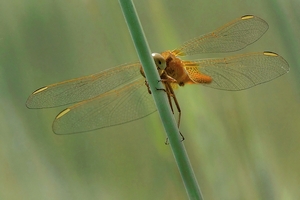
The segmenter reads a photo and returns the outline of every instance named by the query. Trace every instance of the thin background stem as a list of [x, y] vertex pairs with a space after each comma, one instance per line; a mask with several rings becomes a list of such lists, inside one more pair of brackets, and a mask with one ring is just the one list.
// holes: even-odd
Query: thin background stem
[[165, 129], [174, 156], [177, 164], [186, 189], [189, 199], [195, 199], [199, 200], [203, 199], [196, 179], [188, 157], [185, 148], [181, 139], [173, 113], [171, 111], [167, 98], [166, 94], [162, 91], [155, 88], [163, 88], [163, 84], [157, 80], [161, 80], [160, 79], [149, 48], [133, 3], [131, 0], [119, 0], [124, 16], [126, 21], [138, 55], [141, 62], [149, 85], [156, 104], [157, 108]]

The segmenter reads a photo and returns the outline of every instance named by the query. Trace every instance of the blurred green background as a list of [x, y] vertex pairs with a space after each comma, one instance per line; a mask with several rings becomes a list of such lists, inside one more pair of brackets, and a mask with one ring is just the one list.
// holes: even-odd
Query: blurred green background
[[[0, 147], [0, 199], [178, 199], [188, 199], [169, 146], [164, 145], [165, 134], [157, 113], [145, 118], [131, 123], [81, 134], [62, 136], [55, 135], [51, 129], [52, 120], [64, 107], [52, 109], [30, 110], [25, 107], [26, 98], [37, 88], [53, 83], [98, 72], [111, 67], [138, 59], [119, 6], [118, 1], [84, 0], [62, 1], [30, 0], [0, 0], [0, 130], [1, 134]], [[290, 73], [270, 82], [244, 91], [232, 92], [215, 90], [198, 85], [180, 88], [177, 92], [182, 111], [181, 131], [186, 138], [184, 142], [205, 199], [239, 200], [243, 199], [292, 200], [300, 198], [300, 122], [300, 78], [299, 74], [300, 30], [299, 1], [292, 0], [278, 1], [273, 0], [265, 1], [254, 0], [240, 1], [233, 0], [225, 1], [213, 0], [201, 1], [187, 0], [183, 1], [159, 0], [135, 1], [139, 16], [152, 51], [157, 52], [175, 48], [187, 40], [213, 30], [236, 18], [246, 14], [253, 14], [259, 16], [268, 22], [270, 27], [267, 33], [258, 41], [240, 52], [260, 51], [270, 50], [280, 54], [288, 61], [291, 68]], [[228, 54], [217, 54], [211, 56], [222, 57]], [[201, 55], [196, 58], [204, 58], [209, 55]]]

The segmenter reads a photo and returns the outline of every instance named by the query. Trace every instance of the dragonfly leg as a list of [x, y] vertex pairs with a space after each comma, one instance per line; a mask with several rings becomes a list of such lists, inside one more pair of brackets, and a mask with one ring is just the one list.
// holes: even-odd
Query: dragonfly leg
[[172, 113], [174, 114], [174, 111], [172, 103], [171, 96], [172, 95], [169, 91], [167, 87], [165, 88], [156, 88], [157, 90], [161, 90], [165, 92], [167, 94], [168, 100]]
[[[168, 83], [164, 84], [166, 85], [166, 90], [168, 91], [167, 93], [169, 98], [171, 98], [172, 97], [176, 106], [178, 113], [178, 120], [177, 124], [178, 128], [180, 127], [181, 117], [181, 109], [175, 94], [173, 89], [171, 85]], [[170, 104], [172, 105], [172, 101]], [[172, 110], [173, 112], [173, 107]], [[174, 112], [173, 113], [174, 115]]]
[[179, 132], [181, 136], [181, 142], [185, 140], [185, 138], [181, 132], [180, 130]]
[[152, 93], [150, 89], [150, 87], [147, 81], [145, 79], [145, 84], [147, 88], [149, 94], [153, 94]]
[[[185, 139], [185, 138], [181, 132], [180, 130], [179, 133], [181, 137], [181, 141], [182, 143]], [[170, 139], [166, 138], [165, 143], [165, 145], [169, 145], [169, 140]]]
[[166, 137], [165, 144], [165, 145], [169, 145], [168, 137], [167, 139]]

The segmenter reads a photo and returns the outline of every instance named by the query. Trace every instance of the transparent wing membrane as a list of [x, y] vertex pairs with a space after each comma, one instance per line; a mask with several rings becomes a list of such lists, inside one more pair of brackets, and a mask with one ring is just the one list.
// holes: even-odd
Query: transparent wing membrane
[[[249, 53], [218, 59], [208, 59], [189, 61], [182, 60], [176, 56], [190, 55], [204, 53], [216, 53], [237, 51], [258, 40], [268, 30], [268, 24], [263, 20], [258, 17], [250, 15], [246, 15], [231, 22], [212, 32], [188, 41], [178, 48], [172, 51], [166, 51], [161, 54], [154, 54], [153, 58], [159, 70], [159, 74], [164, 81], [171, 108], [173, 99], [180, 114], [181, 113], [179, 104], [173, 91], [172, 86], [176, 84], [181, 85], [198, 83], [213, 88], [225, 90], [243, 90], [276, 78], [288, 72], [289, 68], [288, 63], [279, 55], [271, 52]], [[76, 104], [64, 110], [57, 115], [53, 123], [53, 131], [58, 134], [67, 134], [83, 132], [126, 123], [146, 116], [157, 110], [148, 89], [145, 85], [145, 79], [140, 71], [141, 64], [137, 62], [119, 66], [96, 74], [62, 82], [43, 87], [33, 92], [29, 97], [26, 103], [28, 108], [49, 108], [74, 103]], [[180, 121], [179, 116], [178, 125]]]
[[204, 53], [216, 53], [229, 52], [236, 51], [242, 49], [251, 44], [260, 38], [268, 29], [268, 25], [265, 21], [260, 18], [255, 16], [248, 15], [237, 19], [212, 32], [190, 40], [186, 42], [180, 47], [173, 51], [175, 54], [180, 56], [185, 55], [190, 55]]
[[141, 66], [139, 62], [128, 64], [123, 65], [100, 72], [100, 73], [69, 80], [44, 87], [37, 90], [30, 95], [26, 103], [28, 108], [47, 108], [59, 106], [82, 101], [88, 99], [92, 98], [101, 94], [117, 88], [122, 85], [141, 77], [139, 68]]
[[53, 131], [58, 134], [66, 134], [82, 132], [93, 130], [116, 125], [136, 120], [146, 116], [156, 111], [156, 108], [151, 95], [148, 92], [144, 80], [138, 80], [120, 89], [105, 93], [89, 100], [84, 101], [68, 108], [58, 114], [53, 123]]
[[207, 75], [212, 78], [212, 82], [207, 84], [202, 84], [205, 86], [225, 90], [241, 90], [249, 88], [262, 83], [267, 82], [287, 73], [289, 70], [289, 66], [287, 62], [282, 57], [275, 53], [269, 52], [261, 52], [259, 53], [248, 53], [220, 59], [211, 59], [188, 61], [184, 61], [185, 67], [195, 82], [200, 82], [197, 79], [197, 73]]

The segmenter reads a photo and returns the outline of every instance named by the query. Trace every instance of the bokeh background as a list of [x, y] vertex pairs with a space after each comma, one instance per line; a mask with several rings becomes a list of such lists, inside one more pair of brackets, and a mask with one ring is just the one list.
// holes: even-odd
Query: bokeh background
[[[81, 134], [62, 136], [55, 135], [51, 129], [53, 118], [65, 107], [50, 109], [30, 110], [25, 107], [26, 98], [37, 88], [53, 83], [90, 74], [138, 59], [119, 5], [117, 1], [90, 0], [57, 1], [41, 0], [0, 0], [0, 174], [0, 199], [164, 199], [188, 199], [169, 146], [164, 145], [165, 134], [157, 112], [145, 118], [131, 123]], [[213, 30], [236, 18], [246, 14], [254, 14], [269, 22], [270, 29], [259, 41], [239, 52], [262, 51], [268, 50], [276, 52], [281, 55], [288, 61], [291, 68], [290, 73], [270, 82], [244, 91], [234, 92], [214, 90], [200, 85], [181, 88], [176, 92], [182, 109], [181, 131], [185, 136], [185, 144], [198, 181], [205, 199], [240, 200], [240, 199], [293, 200], [300, 198], [300, 78], [299, 74], [300, 30], [300, 2], [296, 0], [247, 0], [243, 1], [195, 0], [151, 0], [146, 1], [135, 1], [139, 16], [152, 51], [157, 52], [175, 48], [187, 40]], [[197, 58], [228, 56], [232, 54], [199, 55]]]

